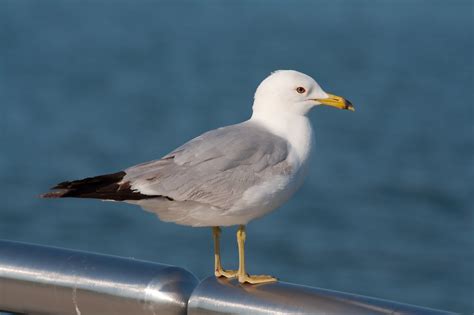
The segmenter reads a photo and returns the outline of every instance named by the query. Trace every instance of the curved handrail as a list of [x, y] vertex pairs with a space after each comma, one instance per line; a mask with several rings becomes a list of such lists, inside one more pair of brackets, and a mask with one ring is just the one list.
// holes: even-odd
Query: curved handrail
[[7, 241], [0, 241], [0, 310], [28, 314], [84, 315], [89, 314], [124, 314], [145, 315], [162, 314], [170, 315], [179, 314], [186, 314], [187, 301], [198, 282], [197, 278], [188, 271], [182, 268], [170, 266], [132, 259], [44, 246]]
[[0, 240], [0, 310], [24, 314], [80, 315], [97, 314], [169, 315], [180, 314], [202, 315], [237, 314], [323, 314], [327, 315], [346, 314], [372, 314], [439, 315], [452, 313], [363, 296], [282, 282], [258, 285], [239, 284], [236, 280], [217, 279], [213, 277], [208, 277], [199, 283], [198, 279], [185, 269], [145, 261], [51, 247]]

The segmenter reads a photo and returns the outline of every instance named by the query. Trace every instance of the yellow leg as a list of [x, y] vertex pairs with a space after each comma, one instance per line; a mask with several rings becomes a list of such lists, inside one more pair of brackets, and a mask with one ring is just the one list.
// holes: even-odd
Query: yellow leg
[[246, 238], [245, 225], [240, 225], [237, 232], [237, 237], [239, 256], [239, 260], [238, 279], [240, 283], [245, 283], [256, 284], [274, 282], [278, 280], [272, 276], [266, 275], [253, 275], [251, 276], [246, 273], [245, 266], [245, 250], [244, 246]]
[[220, 239], [221, 229], [218, 227], [213, 227], [214, 250], [215, 266], [215, 276], [217, 277], [234, 278], [237, 276], [237, 271], [233, 270], [224, 270], [222, 267], [220, 255]]

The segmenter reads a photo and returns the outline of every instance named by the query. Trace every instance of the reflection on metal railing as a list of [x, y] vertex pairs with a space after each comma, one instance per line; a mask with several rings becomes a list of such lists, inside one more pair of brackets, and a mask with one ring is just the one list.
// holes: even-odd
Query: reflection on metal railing
[[21, 243], [5, 241], [0, 241], [0, 310], [28, 314], [56, 314], [60, 315], [115, 314], [186, 314], [187, 301], [198, 281], [191, 273], [181, 268], [137, 260]]
[[425, 308], [374, 298], [335, 291], [298, 285], [282, 282], [260, 285], [241, 285], [234, 280], [223, 280], [210, 277], [201, 282], [191, 296], [188, 306], [188, 314], [192, 315], [247, 314], [287, 314], [362, 315], [390, 314], [405, 315], [444, 315], [453, 313]]
[[169, 315], [174, 314], [206, 315], [211, 314], [323, 314], [327, 315], [346, 314], [403, 314], [438, 315], [451, 313], [367, 297], [334, 291], [291, 284], [282, 282], [259, 285], [241, 285], [235, 280], [223, 280], [210, 277], [198, 284], [198, 280], [186, 269], [137, 260], [28, 244], [0, 240], [0, 311], [7, 311], [21, 314], [86, 315], [128, 314], [132, 315], [151, 314]]

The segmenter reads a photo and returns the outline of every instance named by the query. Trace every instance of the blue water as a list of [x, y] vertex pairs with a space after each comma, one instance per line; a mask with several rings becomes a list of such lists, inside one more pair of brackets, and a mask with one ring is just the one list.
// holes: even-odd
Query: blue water
[[[290, 202], [274, 213], [248, 225], [248, 263], [251, 273], [271, 273], [286, 281], [351, 292], [466, 313], [474, 311], [472, 296], [474, 289], [473, 180], [474, 176], [473, 83], [473, 1], [287, 1], [175, 3], [143, 1], [5, 1], [0, 2], [0, 223], [0, 238], [54, 245], [145, 259], [186, 267], [201, 278], [211, 274], [213, 264], [210, 229], [194, 229], [161, 222], [151, 214], [131, 205], [85, 200], [41, 200], [35, 197], [59, 181], [121, 170], [130, 165], [160, 157], [187, 140], [208, 129], [248, 119], [254, 88], [274, 69], [297, 69], [315, 77], [325, 90], [349, 98], [357, 107], [354, 113], [319, 107], [310, 114], [316, 133], [316, 152], [306, 183]], [[237, 259], [233, 228], [224, 230], [223, 246], [225, 265], [235, 267]]]

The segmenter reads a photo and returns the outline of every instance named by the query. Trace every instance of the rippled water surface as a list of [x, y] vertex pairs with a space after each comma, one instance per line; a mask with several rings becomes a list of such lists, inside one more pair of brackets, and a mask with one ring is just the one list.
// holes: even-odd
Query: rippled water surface
[[[273, 70], [294, 68], [314, 76], [327, 91], [346, 96], [357, 106], [354, 113], [319, 107], [310, 114], [318, 141], [307, 181], [291, 201], [277, 211], [248, 226], [248, 265], [251, 272], [275, 274], [285, 281], [346, 291], [466, 313], [473, 312], [473, 182], [474, 172], [473, 91], [473, 5], [471, 1], [333, 1], [222, 2], [180, 3], [120, 1], [0, 1], [0, 199], [0, 238], [53, 245], [133, 257], [184, 266], [201, 278], [211, 274], [212, 262], [210, 229], [195, 229], [159, 222], [153, 215], [131, 205], [85, 200], [40, 200], [36, 196], [58, 181], [117, 171], [127, 166], [159, 157], [202, 131], [248, 119], [255, 86]], [[235, 267], [237, 259], [233, 229], [224, 230], [224, 264]]]

